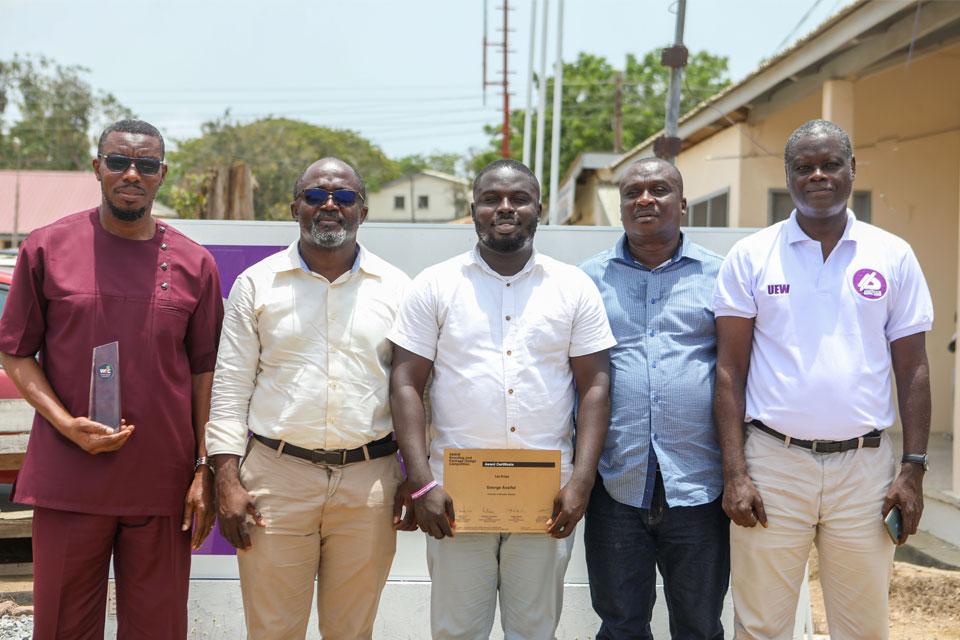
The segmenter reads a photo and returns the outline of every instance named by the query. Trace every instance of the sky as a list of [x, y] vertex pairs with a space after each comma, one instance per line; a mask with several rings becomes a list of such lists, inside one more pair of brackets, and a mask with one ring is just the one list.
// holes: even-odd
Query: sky
[[[482, 90], [482, 42], [486, 4], [488, 40], [502, 40], [503, 0], [231, 0], [167, 0], [149, 3], [107, 0], [91, 3], [74, 0], [0, 0], [0, 60], [10, 60], [15, 53], [47, 56], [61, 64], [88, 67], [86, 78], [94, 88], [112, 93], [137, 115], [157, 126], [171, 143], [199, 135], [201, 123], [222, 117], [228, 108], [234, 120], [245, 123], [266, 116], [290, 117], [320, 125], [357, 131], [392, 157], [485, 148], [489, 140], [482, 127], [502, 120], [502, 91], [497, 86]], [[727, 56], [731, 80], [739, 80], [756, 68], [760, 61], [785, 48], [844, 7], [851, 0], [687, 0], [684, 43], [690, 50]], [[564, 0], [563, 60], [573, 62], [580, 51], [604, 57], [619, 69], [629, 52], [638, 56], [673, 42], [676, 6], [674, 0]], [[530, 54], [531, 0], [509, 0], [510, 107], [525, 107], [527, 66]], [[549, 0], [548, 76], [555, 62], [558, 0]], [[488, 81], [501, 79], [502, 53], [492, 47], [488, 52]], [[540, 32], [533, 48], [535, 69], [540, 68]], [[539, 33], [545, 0], [537, 0], [537, 28]]]

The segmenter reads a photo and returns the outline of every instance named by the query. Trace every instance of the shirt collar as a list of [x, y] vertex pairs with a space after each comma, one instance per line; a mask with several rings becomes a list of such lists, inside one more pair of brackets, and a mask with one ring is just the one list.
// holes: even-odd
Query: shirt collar
[[[680, 232], [681, 241], [674, 255], [662, 265], [658, 265], [658, 268], [678, 262], [685, 258], [692, 260], [699, 261], [703, 261], [703, 253], [699, 246], [692, 242], [686, 234]], [[636, 261], [629, 250], [628, 242], [626, 234], [623, 234], [615, 247], [609, 252], [605, 259], [608, 262], [612, 260], [618, 260], [629, 265], [645, 269], [649, 269]]]
[[[300, 254], [299, 247], [299, 240], [292, 243], [288, 248], [268, 258], [270, 266], [275, 273], [293, 270], [301, 270], [312, 273]], [[357, 242], [357, 253], [349, 273], [353, 274], [361, 270], [370, 275], [381, 276], [384, 272], [375, 256], [365, 249], [361, 244]]]
[[[788, 219], [784, 224], [785, 231], [788, 244], [792, 244], [804, 241], [814, 241], [801, 228], [797, 220], [798, 213], [795, 208]], [[856, 242], [859, 237], [859, 225], [853, 224], [857, 221], [853, 211], [848, 208], [846, 211], [846, 225], [838, 244], [848, 240]]]
[[487, 264], [483, 259], [479, 251], [479, 244], [476, 244], [469, 255], [469, 261], [491, 276], [504, 281], [512, 281], [531, 271], [536, 267], [542, 264], [541, 254], [534, 248], [531, 256], [525, 265], [516, 274], [505, 276], [498, 273]]

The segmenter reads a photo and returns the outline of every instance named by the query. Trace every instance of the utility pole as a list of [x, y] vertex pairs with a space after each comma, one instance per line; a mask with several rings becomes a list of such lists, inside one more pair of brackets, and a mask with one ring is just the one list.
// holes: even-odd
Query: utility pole
[[523, 149], [522, 160], [523, 164], [529, 167], [531, 158], [531, 146], [533, 137], [531, 129], [532, 127], [532, 104], [534, 51], [536, 35], [536, 10], [537, 0], [531, 0], [531, 20], [529, 54], [526, 85], [527, 93], [526, 108], [524, 117], [523, 140]]
[[538, 103], [536, 133], [535, 158], [534, 172], [539, 184], [543, 185], [546, 106], [546, 63], [549, 4], [549, 0], [544, 0], [541, 39], [540, 70], [538, 92]]
[[20, 184], [21, 160], [21, 140], [17, 137], [13, 137], [12, 143], [17, 155], [17, 164], [15, 190], [15, 200], [13, 221], [11, 238], [12, 244], [12, 248], [17, 249], [19, 245], [18, 230], [20, 202]]
[[623, 80], [623, 71], [617, 71], [615, 75], [614, 110], [613, 115], [614, 153], [622, 153], [622, 102]]
[[[510, 52], [508, 46], [508, 10], [509, 12], [508, 0], [504, 0], [502, 9], [503, 13], [503, 41], [499, 43], [490, 43], [484, 35], [483, 56], [483, 81], [484, 93], [487, 85], [502, 85], [503, 93], [503, 140], [501, 154], [503, 158], [509, 158], [509, 139], [510, 135], [509, 116], [509, 82], [508, 57]], [[488, 46], [501, 47], [503, 55], [503, 62], [502, 81], [494, 82], [488, 82], [486, 78], [486, 50]], [[486, 25], [486, 12], [483, 18]]]
[[560, 176], [560, 169], [559, 165], [563, 79], [562, 41], [563, 29], [563, 0], [559, 0], [558, 5], [557, 34], [557, 48], [555, 64], [555, 77], [553, 97], [553, 109], [551, 147], [550, 206], [549, 219], [556, 221], [556, 209], [558, 185]]
[[672, 164], [682, 149], [682, 140], [677, 136], [683, 69], [686, 65], [688, 57], [688, 51], [683, 44], [683, 37], [686, 0], [678, 0], [674, 45], [664, 49], [661, 53], [661, 63], [671, 68], [671, 72], [666, 107], [664, 134], [654, 141], [654, 152], [656, 156], [667, 160]]

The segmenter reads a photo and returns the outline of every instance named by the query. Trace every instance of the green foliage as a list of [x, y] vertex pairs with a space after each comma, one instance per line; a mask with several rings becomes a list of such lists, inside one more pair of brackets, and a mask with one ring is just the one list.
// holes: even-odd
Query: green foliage
[[415, 154], [403, 157], [395, 161], [395, 169], [400, 177], [409, 176], [424, 170], [432, 170], [458, 176], [465, 159], [460, 154], [452, 153], [434, 153], [426, 156], [419, 154]]
[[[13, 168], [59, 170], [91, 170], [91, 151], [101, 130], [115, 120], [132, 116], [132, 112], [120, 104], [112, 94], [94, 90], [82, 77], [90, 71], [78, 65], [62, 66], [45, 57], [16, 56], [10, 61], [0, 61], [0, 168]], [[19, 150], [13, 139], [19, 139]]]
[[229, 167], [239, 163], [248, 163], [257, 185], [254, 194], [254, 211], [257, 219], [274, 220], [289, 220], [294, 184], [301, 171], [319, 158], [330, 156], [338, 157], [356, 168], [364, 178], [368, 192], [376, 191], [379, 185], [398, 176], [395, 166], [378, 148], [352, 131], [331, 129], [285, 118], [265, 118], [245, 125], [231, 122], [228, 112], [223, 118], [203, 125], [201, 137], [178, 142], [178, 149], [167, 154], [170, 167], [167, 180], [168, 189], [160, 190], [159, 199], [186, 216], [196, 217], [203, 208], [206, 184], [212, 169], [218, 166]]
[[[617, 86], [615, 69], [605, 58], [581, 52], [575, 62], [564, 64], [562, 99], [562, 121], [560, 158], [561, 178], [581, 151], [614, 151], [614, 105]], [[659, 50], [653, 50], [638, 59], [631, 54], [627, 55], [621, 86], [622, 140], [623, 150], [627, 151], [656, 133], [664, 126], [666, 97], [671, 69], [660, 64]], [[729, 84], [726, 57], [700, 52], [691, 55], [685, 68], [680, 113], [685, 113]], [[491, 137], [490, 148], [474, 156], [470, 162], [470, 169], [475, 172], [499, 157], [502, 144], [502, 125], [484, 127]], [[511, 157], [522, 158], [524, 110], [511, 111], [511, 130], [510, 147]], [[552, 126], [552, 109], [550, 98], [553, 94], [554, 77], [547, 78], [547, 106], [544, 153], [545, 164], [549, 165]], [[545, 196], [549, 188], [550, 171], [548, 166], [544, 172], [542, 188]], [[537, 115], [531, 124], [535, 132]]]

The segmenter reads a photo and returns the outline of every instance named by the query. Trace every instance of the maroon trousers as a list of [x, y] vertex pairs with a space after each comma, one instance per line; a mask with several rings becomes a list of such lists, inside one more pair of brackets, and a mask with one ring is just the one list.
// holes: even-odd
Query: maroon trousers
[[183, 640], [187, 633], [187, 603], [190, 563], [190, 533], [180, 531], [181, 518], [166, 516], [105, 516], [38, 508], [34, 510], [33, 529], [35, 640], [103, 640], [110, 557], [113, 553], [117, 597], [118, 639]]

